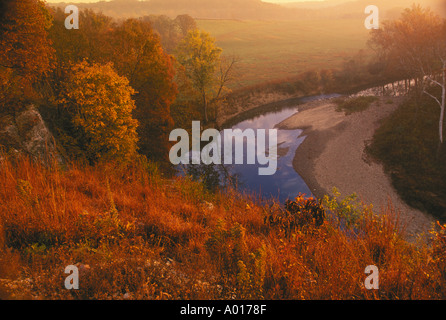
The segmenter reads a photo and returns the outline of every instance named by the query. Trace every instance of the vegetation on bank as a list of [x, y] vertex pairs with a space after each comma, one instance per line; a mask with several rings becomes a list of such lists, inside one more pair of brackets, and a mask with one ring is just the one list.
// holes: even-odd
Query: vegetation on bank
[[[199, 183], [186, 178], [166, 179], [158, 173], [154, 165], [143, 160], [128, 166], [108, 163], [91, 167], [72, 165], [60, 169], [57, 165], [46, 167], [25, 158], [13, 158], [3, 155], [0, 170], [0, 297], [5, 298], [67, 299], [369, 299], [444, 299], [446, 295], [445, 226], [418, 244], [406, 242], [403, 227], [398, 221], [398, 213], [390, 206], [380, 215], [373, 213], [371, 208], [356, 201], [354, 196], [343, 198], [328, 198], [318, 201], [300, 196], [284, 208], [277, 204], [261, 205], [253, 198], [241, 195], [233, 190], [211, 193]], [[79, 290], [68, 290], [64, 288], [65, 268], [69, 265], [77, 265], [80, 273]], [[364, 289], [365, 269], [369, 264], [379, 267], [379, 290]]]
[[360, 97], [355, 97], [346, 99], [342, 98], [335, 99], [335, 102], [337, 105], [336, 111], [340, 112], [344, 112], [345, 115], [349, 115], [356, 112], [360, 112], [365, 110], [374, 102], [378, 100], [378, 97], [374, 96], [358, 96]]
[[413, 96], [399, 106], [397, 110], [388, 118], [384, 120], [380, 127], [376, 132], [371, 143], [368, 147], [369, 153], [384, 164], [385, 169], [389, 174], [396, 189], [404, 201], [414, 207], [433, 214], [444, 222], [446, 218], [446, 150], [444, 145], [439, 146], [438, 137], [438, 119], [439, 109], [437, 103], [425, 95], [420, 97]]

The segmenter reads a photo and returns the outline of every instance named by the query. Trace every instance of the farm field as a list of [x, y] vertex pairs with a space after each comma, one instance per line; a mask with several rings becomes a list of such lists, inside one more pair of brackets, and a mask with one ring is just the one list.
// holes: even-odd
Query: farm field
[[196, 20], [199, 28], [208, 32], [215, 38], [218, 46], [222, 48], [226, 55], [236, 55], [240, 60], [238, 67], [240, 75], [238, 83], [233, 86], [240, 87], [252, 85], [271, 80], [286, 78], [313, 69], [335, 68], [339, 66], [349, 57], [357, 53], [361, 49], [367, 49], [368, 30], [364, 26], [364, 16], [356, 19], [284, 21], [249, 21], [227, 20]]

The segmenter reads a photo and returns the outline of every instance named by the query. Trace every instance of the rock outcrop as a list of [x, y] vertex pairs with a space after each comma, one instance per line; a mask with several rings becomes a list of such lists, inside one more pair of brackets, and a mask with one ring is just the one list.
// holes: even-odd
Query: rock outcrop
[[38, 110], [34, 105], [30, 105], [25, 110], [18, 113], [14, 116], [10, 115], [0, 116], [0, 146], [3, 146], [6, 151], [30, 155], [35, 159], [47, 163], [55, 158], [60, 162], [62, 161], [56, 150], [55, 141]]

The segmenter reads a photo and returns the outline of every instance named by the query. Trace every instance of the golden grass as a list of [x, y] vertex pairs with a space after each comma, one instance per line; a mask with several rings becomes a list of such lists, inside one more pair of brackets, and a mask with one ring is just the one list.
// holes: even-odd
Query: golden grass
[[[127, 167], [111, 164], [88, 167], [77, 165], [44, 167], [27, 159], [3, 160], [0, 169], [0, 298], [67, 299], [211, 299], [445, 299], [445, 238], [443, 228], [433, 233], [432, 240], [413, 244], [405, 240], [397, 222], [397, 214], [391, 206], [379, 216], [365, 210], [354, 229], [341, 227], [335, 213], [328, 215], [322, 226], [294, 230], [291, 234], [282, 228], [265, 224], [265, 215], [279, 209], [275, 206], [264, 206], [231, 190], [214, 194], [207, 192], [202, 185], [184, 178], [167, 179], [152, 173], [144, 160]], [[80, 271], [80, 290], [68, 290], [64, 288], [65, 266], [76, 264]], [[380, 290], [366, 290], [364, 269], [368, 265], [377, 265], [380, 271]]]

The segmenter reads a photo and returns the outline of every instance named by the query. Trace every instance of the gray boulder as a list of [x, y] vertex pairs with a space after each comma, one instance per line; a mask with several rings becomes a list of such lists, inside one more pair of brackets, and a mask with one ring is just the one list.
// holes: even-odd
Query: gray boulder
[[0, 144], [8, 151], [30, 155], [35, 159], [47, 163], [55, 157], [58, 162], [62, 162], [61, 158], [58, 154], [56, 148], [55, 141], [52, 135], [41, 116], [38, 110], [33, 104], [28, 107], [14, 116], [9, 115], [0, 117]]

